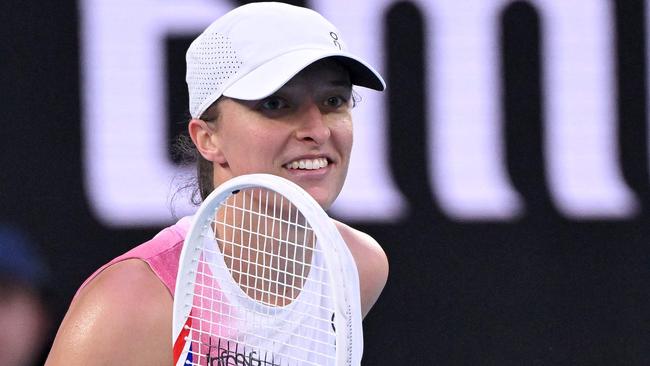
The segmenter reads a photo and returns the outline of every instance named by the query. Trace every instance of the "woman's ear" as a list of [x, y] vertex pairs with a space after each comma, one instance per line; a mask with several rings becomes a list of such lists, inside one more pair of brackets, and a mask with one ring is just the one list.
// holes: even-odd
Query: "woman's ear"
[[220, 164], [224, 164], [226, 161], [225, 157], [220, 147], [218, 135], [215, 132], [213, 127], [206, 122], [200, 119], [193, 119], [189, 121], [188, 129], [190, 138], [191, 138], [200, 154], [207, 160]]

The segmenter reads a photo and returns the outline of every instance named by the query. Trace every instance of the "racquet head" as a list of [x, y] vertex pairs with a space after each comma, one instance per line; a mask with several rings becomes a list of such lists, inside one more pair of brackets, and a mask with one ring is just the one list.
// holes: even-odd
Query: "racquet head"
[[354, 260], [332, 221], [310, 195], [295, 184], [280, 177], [264, 174], [252, 174], [234, 178], [218, 187], [205, 200], [195, 215], [181, 253], [173, 306], [173, 352], [175, 365], [359, 365], [363, 347], [358, 274]]

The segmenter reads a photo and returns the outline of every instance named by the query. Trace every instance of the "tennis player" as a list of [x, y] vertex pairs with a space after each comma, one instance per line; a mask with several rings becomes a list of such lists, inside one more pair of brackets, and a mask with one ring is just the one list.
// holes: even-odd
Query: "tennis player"
[[[380, 75], [363, 61], [346, 50], [343, 37], [331, 23], [312, 10], [279, 3], [254, 3], [236, 8], [215, 21], [191, 44], [186, 57], [191, 119], [187, 128], [197, 154], [197, 185], [202, 199], [218, 185], [233, 177], [249, 173], [269, 173], [289, 179], [303, 188], [325, 209], [329, 208], [339, 194], [347, 174], [353, 138], [351, 111], [355, 103], [353, 85], [383, 91], [384, 83]], [[172, 303], [180, 251], [191, 219], [183, 218], [175, 224], [163, 230], [152, 239], [103, 266], [84, 283], [76, 294], [55, 338], [46, 365], [163, 365], [172, 363]], [[354, 257], [359, 275], [362, 313], [366, 315], [378, 298], [387, 280], [388, 264], [384, 251], [373, 238], [340, 222], [334, 222]]]

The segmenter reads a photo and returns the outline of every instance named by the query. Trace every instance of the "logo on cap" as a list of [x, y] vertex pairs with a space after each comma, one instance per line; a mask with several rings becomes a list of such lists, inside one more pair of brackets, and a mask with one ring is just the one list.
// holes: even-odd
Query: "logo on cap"
[[339, 42], [338, 41], [338, 35], [334, 32], [330, 32], [330, 36], [332, 37], [334, 45], [336, 46], [341, 50], [342, 48]]

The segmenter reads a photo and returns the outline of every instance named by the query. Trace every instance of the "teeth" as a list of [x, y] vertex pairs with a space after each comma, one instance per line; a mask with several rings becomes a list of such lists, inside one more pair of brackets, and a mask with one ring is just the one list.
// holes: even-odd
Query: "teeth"
[[290, 169], [298, 169], [313, 170], [323, 168], [327, 166], [328, 162], [326, 158], [320, 158], [316, 159], [305, 159], [294, 161], [285, 165], [285, 168]]

